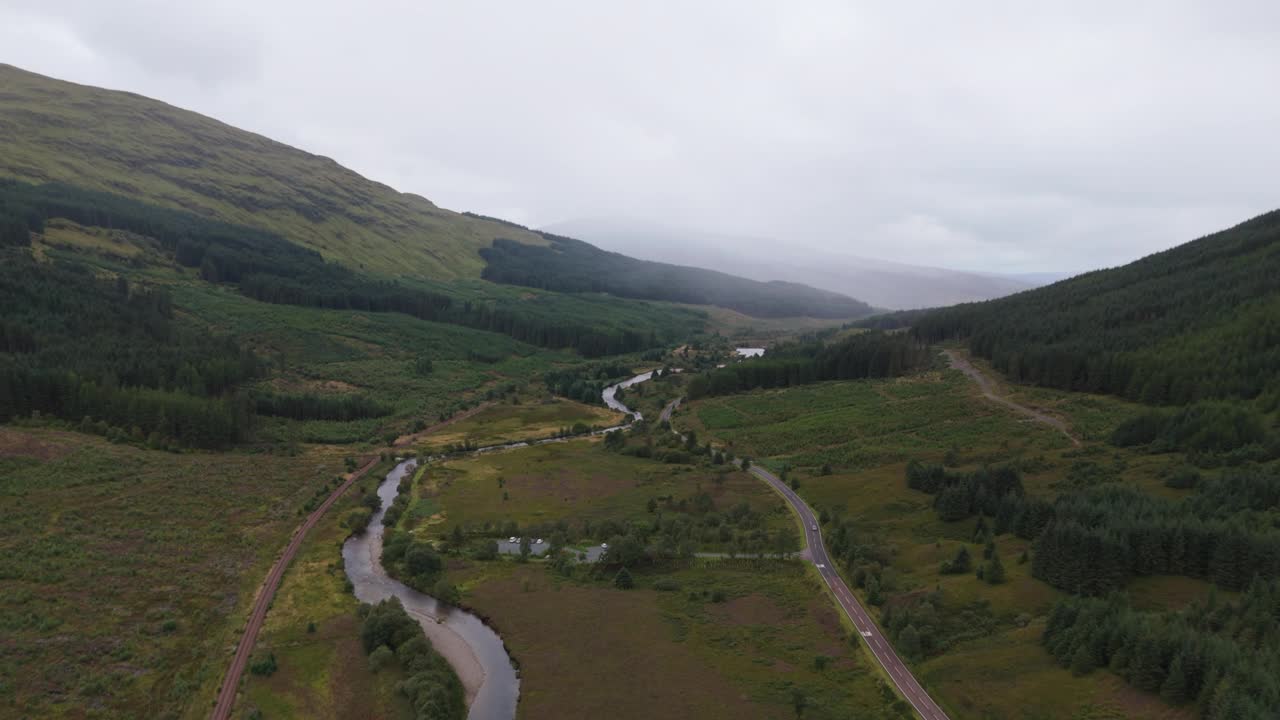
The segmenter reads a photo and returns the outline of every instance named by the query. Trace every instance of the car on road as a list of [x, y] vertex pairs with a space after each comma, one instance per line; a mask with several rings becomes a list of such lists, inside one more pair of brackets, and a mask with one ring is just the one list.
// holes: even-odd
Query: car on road
[[518, 541], [517, 537], [513, 536], [509, 537], [508, 542], [512, 543], [516, 543]]
[[599, 546], [603, 549], [608, 549], [608, 543], [601, 543], [601, 546]]
[[539, 538], [537, 539], [536, 539], [534, 543], [535, 545], [539, 545], [543, 544], [543, 539]]
[[811, 525], [811, 530], [816, 531], [818, 530], [818, 525], [815, 523]]

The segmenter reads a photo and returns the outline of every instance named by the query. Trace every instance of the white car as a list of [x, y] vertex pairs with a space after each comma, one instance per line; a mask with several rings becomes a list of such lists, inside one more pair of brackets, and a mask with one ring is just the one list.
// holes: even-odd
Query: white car
[[818, 526], [816, 523], [811, 525], [811, 529], [814, 531], [816, 531], [818, 530]]
[[603, 549], [608, 549], [608, 543], [601, 543], [601, 546], [599, 546]]
[[516, 543], [518, 541], [517, 537], [513, 536], [508, 538], [508, 542], [512, 543]]
[[535, 545], [539, 545], [543, 544], [543, 539], [539, 538], [534, 542]]

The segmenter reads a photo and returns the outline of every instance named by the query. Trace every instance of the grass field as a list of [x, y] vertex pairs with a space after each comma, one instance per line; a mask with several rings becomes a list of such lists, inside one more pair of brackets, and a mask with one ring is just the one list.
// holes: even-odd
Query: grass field
[[763, 484], [747, 474], [727, 469], [665, 464], [604, 451], [599, 441], [579, 439], [455, 460], [427, 468], [429, 483], [414, 486], [419, 495], [406, 514], [412, 528], [435, 525], [441, 533], [457, 524], [476, 529], [513, 522], [522, 526], [568, 520], [653, 521], [646, 507], [649, 499], [672, 495], [682, 499], [704, 489], [719, 509], [726, 509], [742, 501], [764, 514], [771, 527], [791, 521], [781, 500]]
[[0, 614], [4, 651], [0, 658], [0, 715], [47, 718], [129, 717], [204, 718], [220, 681], [254, 592], [300, 518], [304, 505], [343, 469], [343, 455], [318, 449], [293, 457], [259, 454], [172, 454], [107, 443], [97, 437], [51, 430], [0, 427]]
[[450, 444], [469, 442], [482, 446], [547, 437], [564, 428], [569, 428], [576, 424], [607, 427], [622, 423], [623, 416], [604, 407], [588, 405], [560, 398], [545, 398], [540, 401], [527, 401], [519, 405], [499, 404], [486, 408], [477, 414], [427, 435], [418, 442], [419, 446], [438, 450]]
[[[465, 604], [493, 622], [522, 670], [519, 718], [609, 717], [793, 718], [795, 695], [803, 697], [806, 718], [897, 717], [880, 689], [874, 663], [850, 638], [850, 633], [809, 568], [796, 561], [699, 559], [634, 568], [636, 589], [615, 589], [611, 569], [598, 574], [586, 565], [567, 578], [543, 562], [479, 561], [454, 558], [449, 561], [448, 579], [460, 587]], [[710, 467], [669, 465], [606, 451], [598, 441], [576, 440], [456, 460], [428, 467], [401, 525], [421, 534], [442, 534], [456, 524], [475, 529], [516, 521], [520, 525], [609, 520], [647, 524], [655, 521], [647, 506], [649, 499], [670, 495], [683, 498], [705, 489], [719, 510], [744, 502], [764, 514], [771, 528], [795, 523], [781, 499], [764, 484], [745, 473]]]
[[238, 712], [241, 717], [256, 709], [270, 719], [339, 720], [356, 717], [371, 720], [389, 720], [412, 717], [407, 701], [394, 689], [403, 676], [395, 662], [375, 674], [359, 641], [361, 620], [356, 613], [359, 603], [346, 588], [340, 547], [348, 532], [340, 523], [347, 511], [359, 505], [362, 487], [370, 491], [391, 466], [385, 464], [369, 472], [366, 480], [349, 490], [312, 531], [290, 567], [273, 602], [255, 650], [255, 658], [274, 653], [279, 669], [269, 677], [247, 674]]
[[[794, 718], [793, 689], [806, 698], [805, 718], [894, 717], [879, 693], [873, 661], [849, 641], [849, 633], [813, 576], [797, 561], [696, 561], [679, 570], [637, 574], [637, 588], [619, 591], [607, 580], [563, 580], [536, 564], [480, 563], [450, 571], [463, 586], [467, 603], [491, 619], [521, 666], [522, 692], [518, 717], [525, 720], [577, 717], [652, 718]], [[663, 592], [652, 588], [657, 579], [676, 584], [679, 590]], [[725, 603], [707, 600], [713, 590], [725, 593]]]
[[[736, 452], [777, 469], [788, 468], [809, 504], [853, 520], [859, 531], [887, 547], [891, 557], [890, 605], [926, 592], [940, 591], [942, 611], [953, 620], [946, 651], [915, 666], [928, 687], [955, 718], [1060, 719], [1130, 717], [1181, 718], [1156, 698], [1138, 693], [1103, 671], [1078, 679], [1058, 667], [1039, 645], [1042, 619], [1061, 593], [1029, 575], [1030, 565], [1017, 562], [1030, 543], [1007, 534], [996, 539], [1008, 580], [994, 587], [969, 574], [941, 575], [938, 567], [966, 543], [981, 561], [981, 545], [971, 545], [976, 518], [950, 523], [937, 519], [930, 496], [905, 487], [905, 462], [916, 458], [966, 469], [997, 462], [1017, 462], [1028, 492], [1048, 498], [1063, 490], [1107, 479], [1122, 479], [1158, 493], [1174, 493], [1161, 485], [1159, 472], [1182, 461], [1179, 457], [1145, 455], [1113, 448], [1098, 441], [1135, 410], [1133, 405], [1107, 397], [1024, 388], [1009, 389], [1020, 401], [1064, 416], [1086, 443], [1078, 449], [1052, 428], [1030, 422], [980, 397], [975, 386], [957, 372], [935, 370], [916, 376], [890, 380], [827, 383], [701, 400], [678, 413], [676, 426], [698, 430], [700, 438], [715, 438]], [[1207, 584], [1183, 578], [1145, 578], [1133, 584], [1134, 601], [1148, 607], [1180, 606], [1209, 592]], [[819, 471], [823, 464], [831, 465], [829, 476]]]

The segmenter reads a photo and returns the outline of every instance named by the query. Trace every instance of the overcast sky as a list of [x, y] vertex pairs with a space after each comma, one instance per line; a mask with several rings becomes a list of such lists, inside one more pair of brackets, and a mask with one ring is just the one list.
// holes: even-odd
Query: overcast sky
[[1000, 271], [1080, 270], [1123, 262], [1280, 207], [1280, 2], [1063, 2], [913, 2], [505, 2], [268, 0], [0, 0], [0, 61], [68, 80], [139, 92], [333, 158], [363, 174], [451, 208], [501, 216], [535, 226], [583, 217], [644, 218], [672, 226], [785, 241], [786, 248], [810, 246], [919, 264]]

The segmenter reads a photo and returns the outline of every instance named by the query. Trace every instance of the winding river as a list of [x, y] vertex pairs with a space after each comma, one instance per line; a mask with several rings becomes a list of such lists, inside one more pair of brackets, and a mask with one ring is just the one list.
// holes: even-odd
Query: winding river
[[[512, 720], [520, 693], [519, 678], [500, 636], [476, 616], [463, 610], [449, 606], [390, 577], [385, 571], [380, 560], [384, 531], [382, 521], [385, 511], [395, 499], [401, 479], [408, 473], [413, 473], [417, 462], [411, 459], [397, 464], [387, 475], [377, 490], [382, 505], [372, 517], [365, 533], [349, 538], [343, 545], [345, 571], [354, 588], [354, 593], [361, 602], [374, 604], [391, 597], [398, 597], [407, 612], [417, 620], [437, 651], [454, 667], [466, 689], [470, 720]], [[647, 372], [603, 389], [602, 398], [608, 407], [639, 420], [641, 415], [614, 398], [618, 390], [650, 379], [653, 372]], [[542, 440], [488, 446], [474, 452], [484, 452], [556, 441]]]

